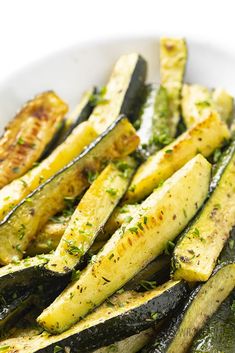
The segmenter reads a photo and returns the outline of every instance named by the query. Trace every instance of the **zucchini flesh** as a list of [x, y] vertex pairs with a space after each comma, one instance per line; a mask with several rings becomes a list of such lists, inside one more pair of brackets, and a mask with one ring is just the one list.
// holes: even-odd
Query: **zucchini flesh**
[[56, 220], [49, 220], [42, 228], [37, 235], [35, 239], [33, 239], [26, 250], [26, 255], [30, 256], [34, 256], [40, 254], [46, 254], [56, 249], [63, 235], [71, 217], [70, 216], [66, 217], [62, 215], [57, 217], [56, 216]]
[[223, 168], [215, 176], [217, 187], [213, 180], [214, 191], [199, 214], [182, 235], [174, 250], [173, 263], [174, 278], [180, 279], [184, 279], [188, 281], [206, 281], [210, 276], [216, 263], [218, 257], [223, 247], [229, 236], [231, 230], [234, 224], [235, 214], [235, 194], [233, 184], [235, 169], [235, 142], [233, 142], [225, 154], [225, 158], [221, 163]]
[[163, 285], [146, 293], [126, 292], [112, 296], [109, 300], [81, 321], [65, 332], [58, 335], [51, 335], [45, 332], [41, 335], [20, 340], [9, 340], [2, 342], [2, 345], [9, 345], [8, 353], [16, 351], [19, 352], [42, 353], [53, 352], [56, 346], [61, 348], [70, 347], [71, 351], [75, 351], [81, 353], [89, 352], [101, 347], [108, 345], [154, 326], [164, 318], [187, 296], [188, 288], [184, 282], [169, 281]]
[[234, 101], [233, 97], [226, 91], [222, 89], [218, 88], [212, 92], [212, 98], [215, 109], [217, 110], [220, 116], [224, 121], [229, 122], [232, 116], [233, 111]]
[[23, 253], [40, 228], [46, 223], [49, 218], [64, 208], [65, 204], [64, 197], [77, 197], [88, 185], [88, 172], [98, 172], [103, 169], [105, 162], [115, 159], [123, 157], [134, 151], [138, 144], [139, 140], [132, 125], [128, 121], [125, 117], [121, 116], [99, 137], [77, 157], [43, 184], [41, 185], [25, 199], [14, 208], [0, 224], [0, 263], [5, 264], [17, 259], [22, 258]]
[[104, 90], [101, 102], [96, 106], [89, 119], [95, 129], [99, 134], [106, 130], [111, 123], [122, 113], [132, 120], [140, 96], [144, 88], [144, 83], [146, 75], [146, 61], [141, 56], [136, 53], [121, 56], [115, 65], [110, 78]]
[[79, 125], [70, 135], [66, 140], [66, 141], [59, 146], [43, 161], [39, 165], [35, 167], [20, 178], [15, 180], [11, 183], [0, 190], [0, 220], [15, 206], [30, 193], [51, 177], [68, 163], [80, 154], [84, 148], [92, 142], [97, 136], [97, 134], [92, 126], [89, 122], [84, 122]]
[[32, 100], [28, 102], [8, 125], [4, 134], [0, 141], [0, 163], [1, 167], [0, 180], [0, 188], [1, 188], [13, 180], [19, 177], [29, 170], [35, 162], [39, 159], [48, 143], [50, 142], [68, 109], [67, 105], [52, 91], [43, 93], [37, 96]]
[[212, 109], [212, 105], [211, 92], [206, 87], [196, 84], [192, 85], [184, 84], [182, 90], [182, 102], [181, 100], [182, 115], [186, 126], [189, 127], [196, 123], [197, 121], [201, 119]]
[[143, 353], [187, 353], [194, 337], [200, 330], [206, 322], [216, 311], [220, 305], [229, 295], [235, 286], [235, 263], [225, 265], [221, 268], [218, 268], [217, 272], [204, 284], [197, 287], [191, 294], [183, 308], [181, 308], [171, 320], [170, 324], [160, 333], [155, 337], [154, 344], [143, 350]]
[[182, 85], [185, 69], [187, 57], [187, 50], [186, 43], [183, 39], [171, 38], [161, 38], [160, 43], [160, 70], [161, 84], [166, 88], [169, 99], [169, 105], [171, 121], [170, 126], [171, 132], [171, 136], [174, 137], [176, 133], [177, 126], [179, 122], [180, 118], [180, 100]]
[[[186, 225], [203, 202], [207, 194], [210, 177], [211, 166], [202, 156], [198, 155], [173, 176], [160, 188], [155, 191], [142, 203], [138, 213], [134, 215], [129, 224], [118, 229], [92, 262], [82, 273], [80, 279], [68, 286], [64, 292], [39, 316], [38, 321], [45, 329], [51, 332], [61, 332], [65, 330], [116, 291], [121, 287], [165, 249], [168, 242], [173, 240]], [[191, 198], [183, 191], [187, 189], [190, 194]], [[187, 215], [183, 210], [187, 210]]]
[[235, 291], [233, 291], [231, 295], [223, 302], [217, 311], [211, 318], [195, 338], [189, 353], [207, 353], [205, 352], [216, 353], [220, 352], [227, 353], [233, 353], [235, 346], [235, 337], [234, 333], [235, 321], [235, 316], [232, 308], [235, 298]]
[[216, 110], [223, 121], [228, 122], [232, 116], [233, 106], [233, 97], [223, 89], [217, 89], [212, 92], [205, 87], [196, 84], [190, 85], [184, 84], [182, 91], [182, 99], [181, 103], [182, 111], [182, 115], [185, 123], [187, 127], [189, 127], [199, 120], [203, 118], [206, 114], [213, 109]]
[[137, 334], [129, 337], [121, 341], [115, 343], [109, 346], [101, 348], [93, 352], [96, 353], [109, 353], [113, 352], [118, 353], [127, 353], [125, 352], [132, 353], [136, 353], [147, 344], [152, 337], [153, 335], [154, 330], [153, 329], [149, 329]]
[[94, 94], [96, 94], [97, 90], [96, 88], [92, 88], [94, 89], [85, 92], [82, 96], [80, 101], [70, 114], [68, 118], [66, 119], [64, 128], [60, 135], [60, 137], [57, 143], [57, 145], [58, 145], [65, 141], [67, 137], [71, 134], [75, 127], [76, 127], [80, 124], [88, 119], [91, 114], [93, 110], [94, 106], [91, 101]]
[[141, 148], [147, 156], [155, 152], [165, 145], [169, 144], [172, 140], [170, 132], [169, 121], [169, 117], [168, 98], [166, 89], [162, 86], [159, 86], [155, 84], [150, 84], [146, 86], [146, 94], [145, 101], [142, 107], [139, 115], [140, 125], [138, 132], [141, 142]]
[[214, 150], [222, 145], [226, 139], [230, 137], [229, 131], [225, 123], [221, 121], [221, 120], [216, 112], [211, 112], [211, 114], [193, 126], [174, 141], [163, 149], [148, 158], [146, 162], [139, 167], [135, 175], [125, 196], [126, 202], [131, 203], [142, 200], [143, 199], [152, 192], [152, 190], [168, 178], [177, 170], [183, 166], [186, 162], [192, 158], [199, 152], [206, 157], [210, 155]]
[[[107, 166], [92, 184], [79, 203], [67, 227], [55, 252], [47, 265], [47, 269], [57, 272], [65, 272], [69, 271], [77, 265], [82, 257], [90, 247], [94, 241], [97, 235], [104, 225], [112, 212], [123, 195], [127, 188], [136, 164], [133, 159], [130, 158], [126, 159], [115, 164], [111, 163]], [[119, 168], [124, 165], [124, 170]]]

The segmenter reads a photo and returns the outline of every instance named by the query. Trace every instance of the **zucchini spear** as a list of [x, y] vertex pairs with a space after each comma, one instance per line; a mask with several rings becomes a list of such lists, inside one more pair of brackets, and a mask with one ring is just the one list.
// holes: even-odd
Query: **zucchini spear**
[[111, 163], [106, 167], [92, 184], [81, 200], [72, 216], [57, 248], [47, 266], [49, 270], [62, 273], [69, 271], [77, 265], [82, 257], [88, 250], [94, 241], [97, 235], [103, 227], [109, 217], [123, 195], [127, 188], [134, 171], [136, 164], [134, 160], [130, 158], [115, 163], [117, 164]]
[[[152, 193], [143, 203], [128, 225], [118, 229], [91, 263], [82, 273], [80, 279], [72, 284], [39, 316], [38, 321], [46, 330], [56, 333], [64, 331], [95, 307], [120, 288], [166, 248], [167, 244], [175, 238], [193, 216], [204, 201], [208, 191], [211, 170], [211, 166], [202, 156], [198, 155], [170, 178], [163, 186]], [[190, 193], [190, 197], [185, 192], [186, 189]]]
[[[223, 302], [235, 288], [235, 252], [231, 248], [230, 241], [226, 245], [220, 257], [220, 262], [207, 282], [196, 287], [192, 292], [190, 296], [186, 301], [184, 305], [179, 307], [179, 308], [173, 316], [166, 324], [165, 328], [157, 334], [153, 342], [145, 349], [140, 352], [147, 353], [187, 353], [195, 336], [201, 330], [211, 317], [218, 309]], [[234, 241], [234, 233], [230, 240]], [[213, 352], [213, 350], [208, 351]]]
[[184, 39], [170, 38], [161, 38], [160, 43], [160, 71], [161, 83], [166, 90], [169, 100], [170, 120], [170, 126], [171, 136], [174, 137], [176, 133], [177, 128], [180, 118], [180, 101], [182, 86], [186, 63], [187, 57], [187, 50], [186, 43]]
[[229, 236], [231, 230], [234, 224], [235, 216], [235, 195], [234, 186], [235, 164], [235, 142], [234, 140], [225, 152], [223, 157], [220, 162], [218, 169], [211, 184], [211, 195], [200, 212], [195, 218], [182, 235], [174, 250], [173, 259], [173, 270], [175, 279], [184, 279], [188, 281], [206, 281], [210, 276], [213, 270], [219, 255], [223, 247]]
[[0, 188], [27, 172], [40, 157], [58, 129], [58, 126], [62, 121], [68, 109], [67, 105], [53, 92], [51, 91], [40, 94], [32, 100], [28, 102], [8, 125], [3, 136], [0, 140]]
[[221, 121], [221, 120], [216, 112], [211, 112], [207, 117], [199, 122], [177, 138], [169, 145], [149, 157], [138, 169], [125, 196], [125, 201], [128, 203], [133, 203], [142, 200], [152, 192], [152, 190], [163, 182], [192, 158], [199, 152], [206, 157], [210, 155], [214, 150], [222, 145], [226, 139], [230, 137], [229, 131], [225, 123]]
[[5, 264], [23, 257], [23, 254], [30, 242], [35, 236], [40, 228], [46, 223], [49, 218], [64, 208], [66, 197], [75, 197], [81, 194], [84, 189], [89, 185], [88, 179], [89, 173], [100, 172], [108, 161], [120, 158], [126, 156], [135, 150], [138, 144], [139, 140], [132, 125], [123, 116], [118, 119], [99, 137], [77, 157], [43, 184], [41, 185], [25, 199], [14, 208], [0, 224], [0, 263]]

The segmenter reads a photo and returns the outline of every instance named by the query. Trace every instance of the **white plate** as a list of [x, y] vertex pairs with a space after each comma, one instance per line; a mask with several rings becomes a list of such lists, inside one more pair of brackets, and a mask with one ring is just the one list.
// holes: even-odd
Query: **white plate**
[[[114, 39], [100, 42], [91, 42], [84, 45], [78, 45], [56, 53], [25, 68], [10, 77], [4, 82], [0, 83], [0, 131], [23, 103], [38, 93], [47, 90], [52, 89], [56, 91], [63, 99], [69, 103], [71, 108], [77, 103], [82, 92], [94, 85], [100, 85], [105, 84], [109, 75], [113, 65], [120, 55], [134, 51], [138, 52], [144, 56], [148, 63], [148, 80], [153, 81], [159, 81], [159, 38], [155, 37], [142, 37], [140, 38]], [[190, 38], [186, 38], [189, 48], [189, 59], [187, 69], [186, 80], [190, 82], [204, 84], [211, 87], [218, 86], [228, 89], [231, 93], [235, 95], [235, 87], [234, 83], [235, 71], [235, 54], [224, 51], [216, 47], [200, 42], [191, 41]]]

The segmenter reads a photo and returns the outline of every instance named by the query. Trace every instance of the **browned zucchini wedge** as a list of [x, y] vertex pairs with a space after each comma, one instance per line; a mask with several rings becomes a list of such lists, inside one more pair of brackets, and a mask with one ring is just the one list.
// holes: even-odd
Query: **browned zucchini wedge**
[[22, 258], [23, 254], [30, 242], [35, 236], [39, 230], [47, 221], [52, 216], [63, 209], [65, 205], [65, 197], [75, 197], [81, 194], [84, 189], [89, 185], [89, 174], [96, 172], [100, 172], [104, 167], [106, 162], [126, 156], [135, 150], [139, 142], [139, 139], [133, 127], [125, 117], [121, 116], [100, 136], [77, 157], [57, 173], [50, 179], [40, 186], [14, 208], [0, 224], [0, 263], [6, 264], [16, 259]]
[[157, 152], [148, 158], [146, 162], [141, 165], [137, 171], [125, 196], [126, 203], [133, 203], [141, 200], [151, 193], [153, 189], [170, 177], [174, 172], [180, 168], [189, 160], [195, 156], [199, 152], [206, 157], [210, 155], [214, 150], [222, 145], [226, 139], [230, 137], [229, 131], [225, 123], [221, 121], [217, 112], [211, 112], [207, 117], [191, 127], [191, 128], [177, 138], [170, 144], [163, 149]]
[[31, 168], [35, 162], [39, 159], [48, 143], [50, 142], [59, 126], [67, 111], [68, 107], [54, 92], [50, 91], [41, 94], [37, 96], [32, 100], [28, 102], [8, 125], [3, 136], [0, 141], [0, 188], [1, 188], [13, 180], [21, 176]]
[[[47, 308], [43, 312], [38, 319], [39, 323], [49, 331], [58, 332], [64, 331], [73, 324], [125, 284], [150, 262], [164, 251], [170, 241], [174, 239], [187, 224], [204, 201], [208, 191], [211, 170], [211, 166], [204, 157], [198, 155], [180, 170], [167, 180], [162, 187], [156, 190], [141, 204], [139, 209], [127, 225], [118, 229], [91, 263], [82, 273], [80, 278], [65, 289], [57, 299]], [[186, 189], [190, 193], [190, 197], [184, 192]], [[187, 209], [187, 214], [182, 210]]]
[[0, 190], [0, 220], [15, 206], [23, 199], [40, 185], [46, 181], [67, 164], [81, 153], [83, 149], [97, 137], [97, 134], [92, 126], [89, 122], [83, 122], [73, 130], [73, 131], [65, 141], [59, 146], [43, 161], [40, 164], [29, 171], [21, 177], [13, 181]]

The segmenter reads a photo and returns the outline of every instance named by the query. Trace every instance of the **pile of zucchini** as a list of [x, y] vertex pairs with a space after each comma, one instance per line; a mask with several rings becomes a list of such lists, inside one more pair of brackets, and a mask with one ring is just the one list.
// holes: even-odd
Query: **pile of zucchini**
[[186, 41], [180, 38], [161, 38], [160, 43], [160, 83], [146, 83], [147, 63], [138, 53], [125, 54], [119, 58], [105, 87], [91, 89], [84, 94], [76, 108], [69, 114], [67, 104], [53, 92], [45, 92], [26, 103], [9, 124], [0, 140], [0, 353], [87, 353], [91, 352], [148, 353], [222, 353], [235, 353], [235, 234], [232, 230], [235, 223], [235, 142], [233, 136], [233, 97], [222, 88], [209, 89], [196, 84], [183, 83], [187, 57]]

